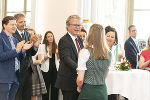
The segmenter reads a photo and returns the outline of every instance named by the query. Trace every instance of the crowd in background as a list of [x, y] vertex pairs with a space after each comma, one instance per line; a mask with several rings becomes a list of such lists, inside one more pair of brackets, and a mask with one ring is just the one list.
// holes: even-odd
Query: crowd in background
[[[7, 16], [2, 20], [2, 24], [3, 28], [0, 34], [0, 100], [59, 100], [59, 91], [60, 89], [63, 96], [63, 100], [83, 100], [87, 99], [92, 100], [118, 100], [120, 94], [107, 95], [107, 88], [105, 83], [105, 79], [110, 70], [119, 62], [120, 62], [125, 58], [132, 64], [131, 69], [142, 69], [150, 71], [150, 35], [148, 38], [146, 46], [142, 51], [139, 50], [139, 46], [138, 41], [136, 38], [137, 33], [136, 26], [130, 25], [128, 29], [130, 37], [125, 41], [124, 46], [124, 51], [118, 40], [118, 34], [115, 28], [111, 26], [104, 27], [99, 24], [93, 24], [90, 28], [89, 32], [86, 31], [82, 25], [80, 17], [77, 15], [72, 15], [67, 18], [66, 23], [66, 27], [67, 31], [65, 35], [60, 39], [58, 45], [56, 44], [55, 39], [55, 34], [50, 29], [45, 33], [42, 42], [42, 36], [36, 33], [34, 29], [26, 28], [26, 22], [24, 14], [16, 14], [13, 16]], [[129, 100], [126, 97], [125, 100]]]

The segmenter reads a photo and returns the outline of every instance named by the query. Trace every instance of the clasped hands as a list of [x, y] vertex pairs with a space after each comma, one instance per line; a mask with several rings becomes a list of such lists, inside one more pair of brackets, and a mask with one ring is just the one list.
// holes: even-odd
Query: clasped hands
[[18, 43], [17, 44], [16, 50], [19, 52], [22, 50], [25, 51], [29, 49], [33, 46], [36, 48], [38, 48], [41, 42], [42, 38], [42, 36], [38, 34], [34, 35], [32, 35], [30, 39], [31, 40], [25, 43], [25, 40], [22, 41]]
[[34, 34], [36, 35], [32, 35], [30, 39], [30, 43], [33, 43], [33, 46], [36, 48], [38, 48], [40, 44], [42, 39], [42, 35], [38, 34]]
[[22, 41], [18, 43], [17, 44], [16, 49], [19, 53], [22, 49], [22, 51], [25, 51], [29, 49], [33, 46], [33, 43], [30, 43], [29, 41], [25, 43], [25, 40]]

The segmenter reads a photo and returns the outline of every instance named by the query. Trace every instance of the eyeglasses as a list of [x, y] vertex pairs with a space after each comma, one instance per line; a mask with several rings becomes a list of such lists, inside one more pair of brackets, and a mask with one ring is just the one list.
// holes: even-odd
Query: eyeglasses
[[82, 25], [78, 24], [69, 24], [75, 27], [82, 27]]

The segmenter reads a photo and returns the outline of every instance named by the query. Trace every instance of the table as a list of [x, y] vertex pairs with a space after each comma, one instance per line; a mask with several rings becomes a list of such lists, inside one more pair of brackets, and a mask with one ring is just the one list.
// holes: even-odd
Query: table
[[106, 78], [106, 82], [107, 90], [108, 94], [120, 94], [125, 97], [126, 97], [130, 100], [150, 100], [150, 72], [145, 70], [135, 69], [133, 69], [129, 71], [118, 71], [110, 70]]

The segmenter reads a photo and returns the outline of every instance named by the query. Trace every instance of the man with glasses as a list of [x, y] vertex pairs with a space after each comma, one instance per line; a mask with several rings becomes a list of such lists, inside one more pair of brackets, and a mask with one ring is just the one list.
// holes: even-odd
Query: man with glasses
[[61, 89], [63, 96], [63, 100], [77, 100], [78, 96], [76, 80], [77, 76], [77, 70], [76, 72], [78, 57], [79, 50], [83, 48], [83, 43], [81, 39], [78, 35], [81, 29], [80, 17], [77, 15], [71, 15], [71, 17], [70, 15], [66, 21], [66, 26], [67, 32], [59, 41], [58, 47], [60, 59], [60, 64], [58, 72], [58, 74], [56, 82], [56, 87], [60, 89]]
[[124, 47], [125, 52], [125, 56], [127, 60], [131, 63], [133, 69], [136, 69], [138, 65], [137, 63], [138, 61], [138, 52], [139, 54], [138, 42], [136, 38], [137, 34], [137, 31], [135, 26], [134, 25], [130, 25], [128, 29], [129, 31], [129, 36], [130, 36], [128, 40], [126, 40]]

